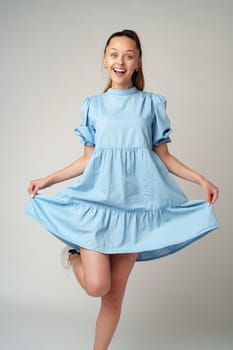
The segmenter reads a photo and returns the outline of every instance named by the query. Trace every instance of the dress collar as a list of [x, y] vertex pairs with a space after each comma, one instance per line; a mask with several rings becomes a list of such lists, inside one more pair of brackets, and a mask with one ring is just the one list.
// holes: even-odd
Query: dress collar
[[139, 90], [135, 87], [131, 87], [133, 88], [125, 89], [116, 89], [110, 88], [105, 92], [108, 93], [118, 95], [127, 95], [132, 94], [137, 92]]

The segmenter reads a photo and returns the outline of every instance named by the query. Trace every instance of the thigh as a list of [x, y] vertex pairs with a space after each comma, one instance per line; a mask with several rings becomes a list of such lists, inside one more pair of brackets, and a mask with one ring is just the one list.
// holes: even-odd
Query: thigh
[[94, 285], [109, 284], [110, 286], [111, 281], [111, 277], [110, 260], [109, 255], [90, 250], [84, 248], [80, 248], [81, 259], [83, 270], [84, 275], [84, 279], [87, 284], [96, 284]]
[[119, 297], [123, 297], [126, 285], [130, 274], [136, 261], [136, 259], [138, 255], [138, 253], [127, 253], [125, 254], [114, 254], [110, 256], [111, 278], [111, 294], [116, 296], [117, 298]]

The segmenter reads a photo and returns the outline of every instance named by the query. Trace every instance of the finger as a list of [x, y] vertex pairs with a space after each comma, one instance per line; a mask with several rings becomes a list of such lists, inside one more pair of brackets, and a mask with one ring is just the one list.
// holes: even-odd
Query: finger
[[31, 185], [30, 185], [27, 190], [27, 191], [30, 195], [32, 191], [32, 189]]
[[218, 197], [218, 191], [216, 191], [212, 193], [212, 199], [211, 203], [217, 202], [216, 201]]
[[214, 202], [213, 194], [211, 194], [210, 197], [209, 204], [213, 204]]
[[38, 187], [36, 184], [32, 183], [29, 187], [28, 191], [31, 196], [34, 197], [37, 193], [39, 188]]
[[208, 190], [208, 192], [206, 192], [206, 202], [211, 203], [211, 194]]
[[33, 198], [37, 193], [38, 191], [38, 187], [36, 185], [35, 188], [30, 192], [32, 193], [30, 193]]
[[29, 187], [28, 188], [28, 192], [30, 195], [33, 191], [35, 187], [35, 184], [34, 183], [30, 183]]
[[215, 191], [214, 191], [210, 193], [210, 202], [208, 203], [213, 204], [214, 204], [217, 199], [218, 193]]

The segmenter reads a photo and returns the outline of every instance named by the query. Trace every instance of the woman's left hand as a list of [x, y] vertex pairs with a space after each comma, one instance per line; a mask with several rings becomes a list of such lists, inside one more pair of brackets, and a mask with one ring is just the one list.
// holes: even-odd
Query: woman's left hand
[[219, 195], [219, 190], [217, 186], [216, 186], [206, 179], [203, 179], [200, 183], [200, 185], [205, 193], [206, 201], [211, 204], [215, 203]]

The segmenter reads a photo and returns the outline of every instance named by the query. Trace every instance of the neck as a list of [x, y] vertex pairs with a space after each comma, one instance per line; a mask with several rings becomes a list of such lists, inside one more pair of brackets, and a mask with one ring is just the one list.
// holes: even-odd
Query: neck
[[133, 87], [133, 84], [132, 83], [126, 84], [120, 84], [112, 83], [111, 86], [112, 89], [121, 90], [129, 89]]

